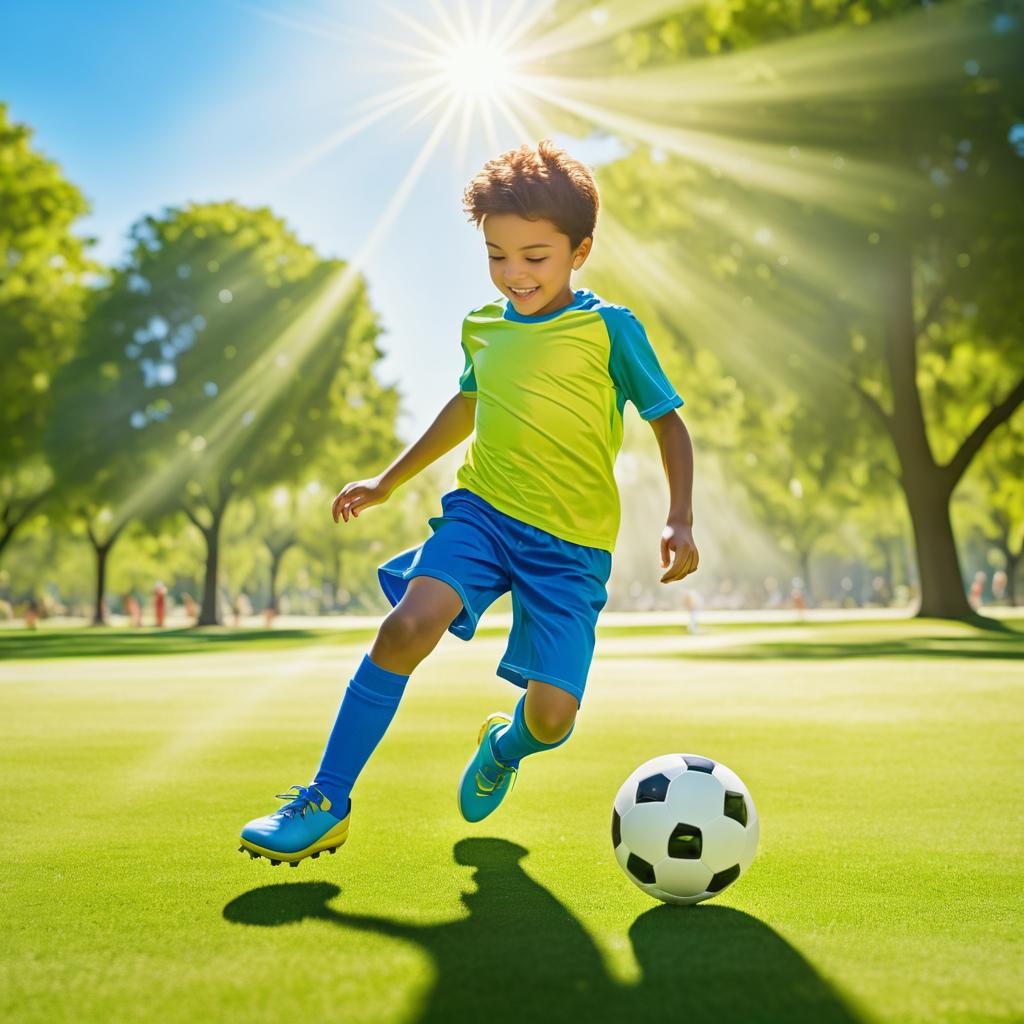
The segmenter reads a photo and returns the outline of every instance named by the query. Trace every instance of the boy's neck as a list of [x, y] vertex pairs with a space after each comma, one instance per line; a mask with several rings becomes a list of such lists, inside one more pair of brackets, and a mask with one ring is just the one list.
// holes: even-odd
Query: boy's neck
[[568, 284], [558, 296], [543, 307], [529, 315], [536, 316], [547, 315], [560, 309], [572, 303], [575, 299], [575, 293]]

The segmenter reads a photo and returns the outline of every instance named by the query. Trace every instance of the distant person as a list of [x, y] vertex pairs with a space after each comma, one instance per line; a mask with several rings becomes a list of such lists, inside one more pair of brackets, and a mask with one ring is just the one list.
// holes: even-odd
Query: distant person
[[692, 534], [692, 444], [676, 408], [684, 403], [661, 368], [640, 321], [630, 310], [570, 284], [570, 275], [581, 267], [591, 250], [598, 206], [597, 186], [589, 169], [545, 138], [536, 149], [526, 144], [489, 161], [464, 190], [465, 210], [482, 228], [495, 296], [466, 315], [461, 342], [465, 359], [458, 390], [424, 434], [377, 476], [347, 483], [333, 500], [332, 516], [349, 524], [366, 508], [388, 501], [395, 489], [476, 431], [457, 479], [458, 486], [441, 496], [442, 515], [429, 518], [432, 536], [377, 567], [382, 588], [393, 607], [348, 684], [319, 768], [310, 786], [293, 786], [284, 808], [245, 825], [240, 841], [252, 855], [295, 862], [346, 842], [355, 781], [393, 719], [410, 675], [447, 631], [469, 641], [484, 610], [510, 589], [515, 596], [512, 631], [497, 673], [524, 692], [511, 714], [491, 713], [483, 720], [455, 794], [464, 819], [480, 822], [500, 806], [524, 757], [561, 746], [573, 731], [592, 659], [597, 618], [604, 605], [620, 518], [620, 496], [612, 469], [622, 441], [624, 405], [631, 400], [659, 443], [671, 499], [660, 541], [661, 583], [676, 582], [697, 569], [699, 555]]
[[1000, 603], [1003, 601], [1008, 587], [1008, 575], [1002, 568], [993, 572], [992, 583], [992, 593], [994, 601]]
[[804, 591], [804, 585], [801, 577], [794, 577], [792, 581], [791, 596], [792, 605], [797, 612], [797, 616], [800, 621], [805, 621], [806, 601]]
[[196, 600], [187, 592], [182, 592], [182, 602], [186, 616], [194, 625], [198, 620], [199, 609]]
[[984, 571], [976, 572], [970, 589], [969, 596], [970, 603], [975, 609], [979, 609], [982, 605], [985, 586], [987, 581], [987, 577]]
[[33, 630], [37, 629], [37, 624], [40, 613], [40, 604], [34, 592], [28, 597], [25, 613], [25, 624], [27, 628]]
[[689, 632], [692, 636], [698, 633], [698, 613], [703, 605], [703, 600], [699, 592], [691, 589], [685, 592], [684, 597], [684, 606], [689, 612]]
[[162, 582], [158, 581], [154, 589], [155, 615], [155, 623], [157, 627], [161, 628], [165, 625], [167, 588]]
[[139, 602], [133, 592], [129, 592], [124, 599], [125, 612], [129, 616], [130, 624], [133, 628], [139, 628], [142, 624], [142, 610]]

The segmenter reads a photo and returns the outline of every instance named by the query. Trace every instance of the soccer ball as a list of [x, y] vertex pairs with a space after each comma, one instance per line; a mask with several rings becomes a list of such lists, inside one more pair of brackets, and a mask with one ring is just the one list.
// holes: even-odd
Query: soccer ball
[[644, 763], [627, 778], [615, 797], [611, 828], [615, 857], [628, 878], [648, 895], [672, 904], [693, 904], [712, 897], [741, 876], [753, 860], [759, 837], [759, 820], [752, 798], [742, 780], [725, 765], [697, 754], [676, 754], [661, 755]]

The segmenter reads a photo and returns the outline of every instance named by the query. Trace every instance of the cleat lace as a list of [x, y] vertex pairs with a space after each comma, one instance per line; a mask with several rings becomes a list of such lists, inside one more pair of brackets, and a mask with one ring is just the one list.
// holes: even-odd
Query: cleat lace
[[486, 764], [479, 767], [475, 774], [477, 796], [484, 797], [492, 795], [494, 791], [503, 784], [507, 776], [511, 775], [511, 784], [510, 793], [514, 786], [518, 773], [516, 767], [504, 764], [493, 755], [493, 748], [490, 752], [494, 767], [493, 774], [488, 774]]
[[276, 794], [277, 798], [289, 801], [286, 805], [278, 809], [276, 813], [286, 817], [294, 817], [297, 813], [299, 817], [304, 817], [307, 809], [311, 809], [314, 814], [321, 809], [320, 804], [324, 798], [322, 793], [314, 787], [305, 787], [297, 785], [293, 785], [288, 792], [281, 794]]

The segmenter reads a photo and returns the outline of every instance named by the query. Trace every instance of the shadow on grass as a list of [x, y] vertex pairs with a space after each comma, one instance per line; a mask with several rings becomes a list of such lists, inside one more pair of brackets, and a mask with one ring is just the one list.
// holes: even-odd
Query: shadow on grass
[[[636, 984], [622, 985], [608, 974], [599, 950], [581, 923], [544, 888], [529, 878], [519, 863], [528, 851], [506, 840], [468, 837], [455, 844], [455, 862], [474, 867], [475, 891], [462, 896], [469, 917], [448, 923], [421, 925], [376, 916], [347, 913], [329, 906], [341, 890], [327, 882], [268, 885], [243, 894], [224, 907], [224, 919], [239, 924], [273, 927], [315, 920], [415, 943], [432, 958], [438, 980], [410, 1021], [451, 1023], [496, 1017], [541, 1022], [616, 1022], [713, 1021], [717, 1024], [804, 1021], [827, 1024], [862, 1020], [799, 953], [763, 923], [738, 910], [708, 904], [691, 907], [657, 906], [639, 916], [628, 932], [642, 976]], [[359, 971], [357, 961], [332, 962], [328, 945], [317, 967], [326, 983], [334, 973]]]
[[50, 631], [0, 632], [0, 660], [135, 656], [161, 656], [247, 649], [258, 646], [262, 649], [286, 648], [311, 643], [336, 643], [340, 645], [367, 643], [376, 636], [377, 629], [327, 630], [307, 629], [236, 629], [217, 627], [211, 629], [186, 628], [157, 630], [57, 629]]
[[[1012, 632], [1008, 634], [976, 636], [924, 636], [875, 640], [826, 641], [804, 640], [785, 642], [766, 642], [717, 648], [652, 652], [643, 657], [654, 659], [664, 658], [671, 659], [724, 661], [733, 660], [799, 660], [860, 659], [902, 657], [929, 658], [1024, 659], [1024, 633]], [[636, 659], [636, 653], [608, 651], [601, 654], [602, 659]]]

